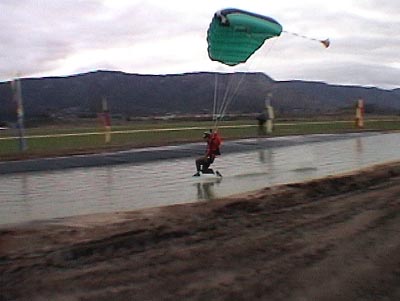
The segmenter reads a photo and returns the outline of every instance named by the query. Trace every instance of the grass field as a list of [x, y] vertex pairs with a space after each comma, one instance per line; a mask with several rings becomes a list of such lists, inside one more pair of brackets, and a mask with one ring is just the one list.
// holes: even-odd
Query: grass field
[[[49, 126], [40, 128], [26, 129], [26, 136], [28, 149], [22, 153], [19, 149], [19, 142], [16, 131], [11, 129], [0, 131], [0, 160], [7, 160], [75, 154], [117, 150], [137, 147], [152, 146], [190, 142], [202, 141], [202, 132], [213, 127], [213, 123], [205, 121], [189, 122], [179, 122], [163, 121], [152, 122], [138, 122], [122, 125], [116, 125], [112, 127], [112, 138], [110, 143], [106, 144], [103, 129], [95, 124], [83, 126]], [[276, 121], [273, 133], [268, 136], [299, 135], [321, 133], [336, 133], [356, 131], [361, 130], [355, 128], [353, 121], [336, 121]], [[254, 137], [258, 136], [258, 127], [254, 120], [238, 120], [236, 121], [224, 121], [219, 124], [219, 132], [225, 140]], [[392, 130], [400, 130], [400, 118], [381, 119], [366, 119], [364, 127], [361, 131], [377, 130], [381, 131]]]

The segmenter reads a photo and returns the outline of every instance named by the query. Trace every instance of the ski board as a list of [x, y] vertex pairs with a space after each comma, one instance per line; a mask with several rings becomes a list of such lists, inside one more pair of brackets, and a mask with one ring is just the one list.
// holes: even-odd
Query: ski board
[[193, 178], [200, 178], [198, 179], [204, 178], [202, 179], [207, 178], [211, 179], [215, 178], [219, 179], [222, 178], [222, 174], [218, 171], [216, 171], [218, 170], [214, 171], [214, 173], [204, 173], [200, 172], [200, 176], [193, 176]]

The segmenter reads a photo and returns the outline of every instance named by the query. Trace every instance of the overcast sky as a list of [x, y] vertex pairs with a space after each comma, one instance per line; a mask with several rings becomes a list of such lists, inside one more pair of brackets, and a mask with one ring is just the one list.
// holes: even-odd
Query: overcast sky
[[[48, 0], [0, 0], [0, 82], [16, 77], [35, 77], [67, 75], [97, 70], [113, 70], [143, 74], [170, 74], [203, 71], [231, 72], [236, 71], [262, 71], [276, 80], [289, 80], [293, 79], [319, 81], [335, 84], [373, 86], [387, 89], [400, 88], [400, 0], [337, 0], [333, 1], [311, 0], [243, 0], [239, 1], [211, 0]], [[208, 59], [206, 37], [208, 27], [215, 11], [229, 7], [243, 9], [272, 17], [282, 24], [284, 30], [320, 39], [330, 38], [331, 46], [326, 50], [321, 44], [283, 33], [279, 38], [270, 39], [247, 63], [233, 68]]]

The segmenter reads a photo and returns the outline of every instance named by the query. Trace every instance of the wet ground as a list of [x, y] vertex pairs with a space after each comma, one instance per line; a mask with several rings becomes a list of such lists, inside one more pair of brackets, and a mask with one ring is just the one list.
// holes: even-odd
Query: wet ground
[[[254, 193], [218, 200], [135, 211], [82, 216], [4, 227], [0, 231], [0, 300], [216, 300], [258, 300], [287, 301], [312, 300], [357, 301], [400, 300], [400, 163], [393, 163], [348, 174], [300, 183], [265, 188]], [[362, 148], [367, 152], [372, 149], [365, 143]], [[388, 140], [380, 148], [391, 147]], [[320, 165], [316, 154], [312, 163]]]
[[[94, 213], [121, 211], [199, 201], [204, 201], [284, 183], [297, 182], [340, 173], [368, 166], [372, 164], [400, 160], [400, 133], [356, 133], [355, 134], [298, 136], [262, 139], [250, 139], [224, 143], [224, 154], [216, 160], [215, 166], [223, 175], [222, 179], [213, 178], [201, 179], [193, 178], [194, 168], [194, 158], [203, 151], [204, 144], [194, 144], [137, 150], [108, 155], [115, 161], [118, 156], [131, 157], [129, 163], [96, 167], [74, 168], [67, 168], [53, 159], [49, 159], [54, 170], [58, 165], [59, 170], [16, 173], [12, 172], [11, 163], [0, 165], [3, 171], [8, 167], [8, 173], [0, 176], [0, 224], [5, 224]], [[91, 165], [93, 157], [77, 156], [80, 161], [86, 158]], [[41, 166], [41, 161], [30, 161], [31, 166]]]

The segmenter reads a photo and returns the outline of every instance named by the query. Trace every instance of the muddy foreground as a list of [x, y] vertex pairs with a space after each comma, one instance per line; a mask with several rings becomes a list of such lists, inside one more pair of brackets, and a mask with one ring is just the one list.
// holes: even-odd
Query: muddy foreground
[[0, 228], [0, 300], [256, 300], [400, 300], [400, 162], [374, 167], [360, 172], [303, 183], [273, 187], [249, 194], [214, 201], [129, 212], [83, 216]]

